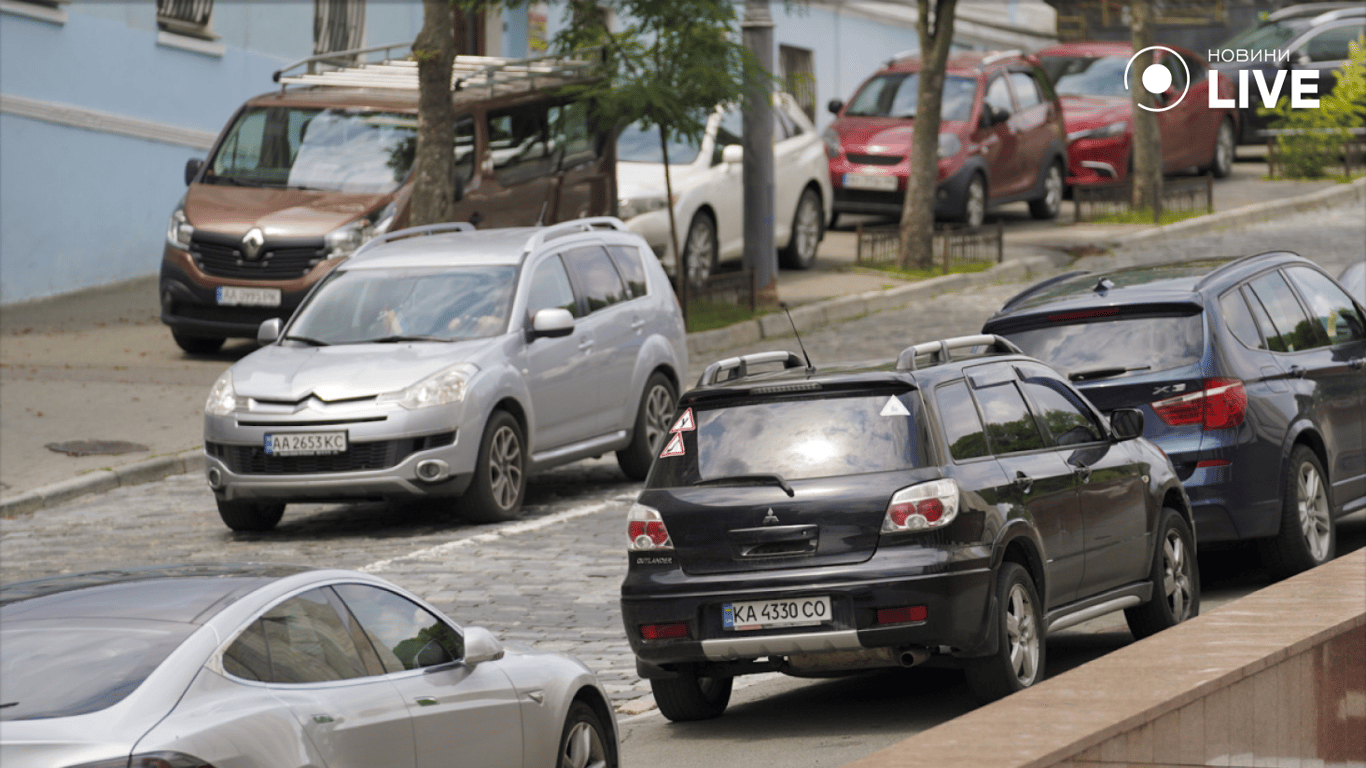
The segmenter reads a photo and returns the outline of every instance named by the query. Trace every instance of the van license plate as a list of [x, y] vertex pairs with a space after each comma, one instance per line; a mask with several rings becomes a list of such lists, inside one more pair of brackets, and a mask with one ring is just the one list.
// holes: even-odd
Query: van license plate
[[224, 306], [252, 306], [277, 307], [281, 305], [281, 290], [277, 288], [258, 288], [231, 286], [221, 286], [216, 289], [217, 304]]
[[264, 438], [264, 450], [267, 455], [278, 456], [305, 456], [344, 453], [347, 449], [347, 432], [320, 432], [318, 433], [300, 433], [266, 434]]
[[831, 620], [831, 602], [828, 596], [730, 603], [722, 605], [723, 629], [737, 631], [759, 630], [782, 627], [816, 625]]
[[852, 189], [860, 189], [882, 191], [896, 191], [898, 187], [898, 177], [891, 175], [880, 175], [853, 173], [845, 173], [844, 178], [844, 187]]

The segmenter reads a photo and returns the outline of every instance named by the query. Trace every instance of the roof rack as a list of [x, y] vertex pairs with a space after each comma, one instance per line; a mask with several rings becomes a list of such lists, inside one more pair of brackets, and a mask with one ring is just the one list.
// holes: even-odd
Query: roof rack
[[[292, 63], [274, 73], [273, 80], [280, 83], [283, 90], [287, 85], [376, 88], [417, 92], [418, 88], [418, 63], [410, 58], [412, 43], [408, 42], [315, 55]], [[454, 57], [452, 92], [474, 87], [488, 87], [490, 97], [498, 93], [531, 90], [536, 87], [535, 80], [580, 80], [590, 77], [598, 61], [598, 49], [590, 48], [561, 55], [550, 55], [521, 59], [458, 55]]]
[[983, 57], [980, 65], [985, 66], [1000, 60], [1012, 57], [1023, 56], [1022, 50], [1018, 49], [1010, 49], [991, 53]]
[[410, 237], [421, 236], [426, 236], [448, 232], [458, 232], [475, 231], [475, 227], [467, 222], [447, 222], [402, 229], [376, 236], [362, 245], [351, 255], [352, 260], [374, 246]]
[[1019, 348], [1007, 339], [995, 334], [981, 334], [977, 335], [957, 337], [919, 344], [904, 349], [897, 358], [896, 367], [897, 371], [918, 370], [916, 358], [926, 356], [931, 356], [930, 366], [953, 361], [949, 350], [989, 347], [989, 351], [999, 354], [1024, 354]]
[[[720, 382], [743, 378], [748, 375], [748, 368], [752, 365], [782, 362], [784, 369], [807, 366], [805, 361], [796, 354], [789, 351], [770, 351], [723, 359], [707, 366], [699, 380], [698, 386], [709, 386]], [[728, 374], [723, 380], [721, 377], [723, 373]]]
[[572, 220], [538, 228], [536, 232], [529, 238], [524, 247], [524, 253], [529, 253], [542, 245], [549, 240], [577, 233], [590, 232], [603, 229], [619, 231], [630, 231], [619, 218], [611, 216], [599, 216]]

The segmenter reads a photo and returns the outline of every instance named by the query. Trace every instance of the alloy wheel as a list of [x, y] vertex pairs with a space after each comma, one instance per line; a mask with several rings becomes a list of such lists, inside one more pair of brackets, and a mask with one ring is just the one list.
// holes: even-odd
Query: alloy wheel
[[510, 509], [518, 499], [522, 476], [521, 449], [519, 440], [515, 432], [510, 427], [502, 426], [493, 435], [489, 458], [490, 488], [495, 501], [502, 509]]
[[1056, 164], [1051, 164], [1045, 180], [1045, 204], [1049, 212], [1055, 215], [1060, 208], [1063, 191], [1062, 175]]
[[1173, 618], [1178, 622], [1188, 619], [1193, 602], [1193, 565], [1190, 555], [1180, 534], [1175, 530], [1168, 530], [1163, 546], [1163, 587], [1168, 607]]
[[964, 217], [966, 225], [973, 228], [981, 226], [984, 220], [986, 207], [986, 194], [984, 184], [980, 176], [976, 176], [969, 182], [964, 205]]
[[1022, 686], [1027, 687], [1033, 683], [1038, 673], [1041, 638], [1038, 629], [1035, 610], [1030, 597], [1023, 585], [1016, 583], [1011, 587], [1007, 601], [1005, 620], [1010, 663], [1012, 670]]
[[798, 215], [795, 229], [792, 235], [796, 240], [795, 252], [797, 261], [802, 265], [808, 265], [813, 261], [820, 241], [823, 213], [819, 203], [811, 195], [804, 195]]
[[1327, 559], [1331, 538], [1332, 524], [1322, 477], [1314, 466], [1307, 462], [1303, 462], [1297, 474], [1297, 505], [1301, 530], [1308, 550], [1316, 562], [1322, 562]]
[[670, 420], [674, 406], [672, 395], [668, 387], [657, 385], [650, 390], [645, 403], [645, 433], [651, 453], [657, 452], [664, 437], [671, 425]]
[[560, 757], [559, 768], [603, 768], [608, 765], [606, 747], [601, 734], [590, 723], [581, 721], [575, 724], [565, 740], [563, 752]]

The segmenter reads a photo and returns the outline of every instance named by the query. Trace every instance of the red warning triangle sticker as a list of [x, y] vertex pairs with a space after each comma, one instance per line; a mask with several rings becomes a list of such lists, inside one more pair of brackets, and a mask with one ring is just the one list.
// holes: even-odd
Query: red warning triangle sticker
[[660, 458], [684, 455], [685, 451], [682, 435], [678, 433], [673, 434], [661, 453]]
[[695, 430], [695, 424], [691, 408], [687, 408], [670, 429], [670, 433], [676, 433], [684, 431], [690, 431]]

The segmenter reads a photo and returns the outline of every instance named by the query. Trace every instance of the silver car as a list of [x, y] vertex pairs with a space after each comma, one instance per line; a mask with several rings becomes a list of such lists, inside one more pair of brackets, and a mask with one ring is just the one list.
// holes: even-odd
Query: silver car
[[272, 565], [183, 565], [85, 573], [17, 583], [0, 588], [0, 670], [5, 684], [0, 714], [0, 763], [7, 768], [211, 768], [228, 766], [410, 768], [453, 765], [578, 768], [618, 766], [618, 741], [608, 697], [588, 667], [564, 654], [507, 651], [488, 630], [457, 625], [418, 598], [383, 579], [357, 572]]
[[666, 276], [644, 240], [615, 218], [601, 217], [536, 228], [476, 230], [464, 223], [401, 230], [372, 241], [320, 283], [282, 329], [279, 319], [263, 322], [258, 339], [264, 346], [233, 365], [215, 382], [205, 407], [206, 473], [223, 521], [234, 530], [267, 530], [277, 525], [287, 502], [306, 501], [461, 497], [459, 513], [480, 523], [513, 519], [520, 513], [528, 473], [614, 450], [626, 476], [642, 480], [659, 449], [688, 363], [683, 318]]

